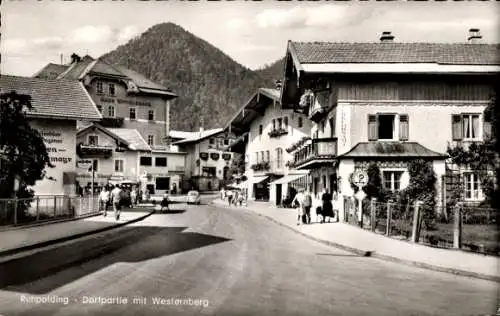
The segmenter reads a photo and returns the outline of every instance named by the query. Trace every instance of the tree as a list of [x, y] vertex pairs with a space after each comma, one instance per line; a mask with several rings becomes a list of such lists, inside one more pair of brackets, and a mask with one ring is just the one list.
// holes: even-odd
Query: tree
[[32, 186], [38, 181], [46, 177], [46, 167], [54, 167], [51, 163], [43, 138], [38, 131], [30, 126], [30, 122], [26, 115], [26, 111], [32, 109], [31, 100], [31, 96], [17, 93], [13, 90], [12, 92], [0, 94], [0, 153], [2, 160], [0, 178], [0, 198], [11, 198], [14, 194], [14, 184], [15, 178], [19, 178], [19, 189], [17, 193], [17, 197], [22, 198], [28, 198], [34, 196], [34, 191], [27, 187]]
[[233, 158], [230, 166], [228, 172], [228, 178], [239, 176], [243, 175], [245, 171], [245, 165], [244, 156], [240, 154], [234, 153], [233, 154]]

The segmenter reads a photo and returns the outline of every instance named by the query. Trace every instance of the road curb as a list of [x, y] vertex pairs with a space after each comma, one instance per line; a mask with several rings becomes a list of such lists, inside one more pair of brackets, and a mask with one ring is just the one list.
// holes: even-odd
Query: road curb
[[[329, 246], [335, 247], [364, 257], [372, 257], [387, 261], [389, 261], [439, 272], [485, 280], [500, 283], [500, 276], [496, 276], [446, 267], [442, 267], [421, 262], [403, 259], [381, 254], [374, 251], [367, 251], [347, 246], [337, 243], [314, 237], [299, 230], [291, 226], [281, 222], [267, 215], [255, 211], [247, 207], [240, 207], [240, 209], [244, 209], [267, 219], [279, 225], [307, 238]], [[224, 205], [219, 205], [226, 208], [239, 209]], [[215, 206], [220, 204], [212, 203], [210, 204]]]
[[49, 246], [91, 235], [96, 234], [114, 229], [128, 225], [137, 222], [141, 221], [150, 216], [157, 211], [153, 210], [146, 214], [132, 220], [121, 223], [119, 223], [105, 227], [84, 232], [73, 235], [63, 237], [34, 244], [17, 248], [6, 250], [0, 252], [0, 258], [9, 256], [14, 255], [19, 253]]
[[27, 225], [23, 225], [11, 226], [7, 228], [0, 228], [0, 233], [2, 232], [15, 230], [19, 230], [29, 228], [42, 226], [60, 223], [79, 220], [97, 216], [102, 215], [102, 212], [98, 212], [100, 213], [95, 213], [81, 216], [79, 217], [50, 221], [41, 222], [33, 224]]

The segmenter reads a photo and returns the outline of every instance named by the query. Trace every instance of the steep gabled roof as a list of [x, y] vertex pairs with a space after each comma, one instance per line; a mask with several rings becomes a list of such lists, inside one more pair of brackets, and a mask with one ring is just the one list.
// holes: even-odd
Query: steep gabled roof
[[51, 63], [49, 63], [44, 67], [33, 75], [34, 78], [49, 79], [55, 79], [62, 73], [67, 70], [69, 66], [67, 65], [63, 65]]
[[77, 136], [81, 135], [87, 132], [87, 131], [98, 130], [104, 134], [128, 146], [131, 146], [130, 142], [125, 139], [114, 133], [109, 129], [102, 126], [94, 123], [82, 128], [77, 130]]
[[192, 136], [189, 138], [178, 141], [173, 143], [173, 145], [185, 144], [189, 143], [198, 142], [211, 136], [213, 136], [222, 132], [223, 132], [223, 128], [216, 128], [218, 129], [214, 129], [203, 131], [200, 136], [200, 132], [193, 132], [194, 136]]
[[14, 90], [17, 92], [31, 95], [33, 110], [29, 112], [29, 116], [59, 119], [97, 121], [102, 119], [102, 116], [91, 98], [82, 83], [76, 80], [55, 80], [5, 75], [0, 75], [0, 88], [3, 93]]
[[132, 150], [143, 151], [151, 151], [152, 149], [136, 129], [116, 128], [107, 128], [109, 131], [113, 133], [127, 141], [130, 145], [130, 149]]
[[319, 42], [293, 42], [289, 41], [289, 49], [297, 59], [299, 63], [415, 63], [432, 63], [452, 65], [500, 65], [500, 45], [496, 44], [430, 43], [345, 43]]

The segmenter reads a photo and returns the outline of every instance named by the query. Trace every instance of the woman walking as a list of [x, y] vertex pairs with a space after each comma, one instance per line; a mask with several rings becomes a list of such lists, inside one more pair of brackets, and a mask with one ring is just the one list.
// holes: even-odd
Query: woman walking
[[322, 203], [322, 223], [325, 223], [326, 218], [328, 217], [328, 223], [334, 216], [333, 212], [332, 199], [332, 195], [328, 192], [327, 188], [324, 188], [323, 193], [321, 197]]

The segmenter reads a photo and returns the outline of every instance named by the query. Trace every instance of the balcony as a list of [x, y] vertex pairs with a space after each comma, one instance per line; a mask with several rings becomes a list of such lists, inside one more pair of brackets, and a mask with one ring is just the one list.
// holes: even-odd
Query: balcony
[[268, 133], [269, 137], [273, 138], [282, 137], [280, 136], [288, 134], [287, 130], [283, 128], [278, 128], [280, 129], [274, 129]]
[[76, 149], [77, 153], [80, 158], [90, 158], [94, 157], [96, 158], [100, 157], [107, 158], [111, 157], [114, 149], [114, 147], [110, 146], [95, 145], [87, 144], [79, 143], [81, 144], [78, 144]]
[[289, 167], [300, 169], [315, 169], [327, 165], [331, 165], [334, 161], [337, 154], [337, 138], [316, 138], [312, 139], [311, 143], [302, 148], [295, 152], [293, 161], [289, 162]]
[[280, 175], [284, 174], [285, 166], [285, 161], [280, 161], [275, 160], [271, 161], [266, 161], [254, 164], [249, 167], [255, 172], [253, 173], [264, 174], [271, 174]]

